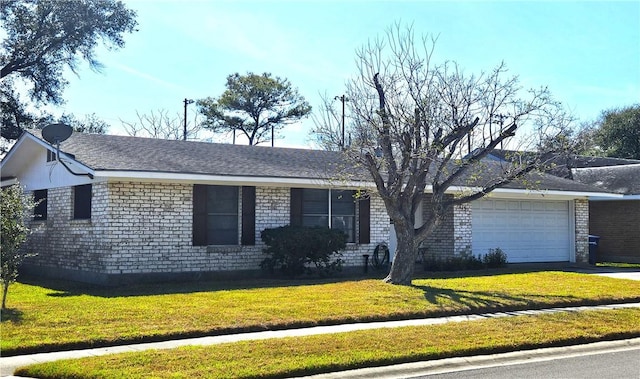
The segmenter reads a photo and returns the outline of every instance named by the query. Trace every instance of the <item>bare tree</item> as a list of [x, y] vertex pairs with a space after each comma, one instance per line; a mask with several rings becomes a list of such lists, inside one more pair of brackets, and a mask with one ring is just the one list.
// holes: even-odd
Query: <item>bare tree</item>
[[[345, 151], [349, 160], [366, 168], [374, 181], [395, 229], [397, 240], [397, 249], [392, 267], [385, 281], [396, 284], [411, 284], [418, 246], [433, 232], [450, 208], [479, 199], [495, 189], [522, 178], [544, 162], [545, 152], [523, 155], [511, 163], [492, 163], [484, 159], [493, 149], [503, 144], [516, 145], [515, 133], [528, 135], [521, 139], [535, 146], [535, 140], [553, 129], [566, 126], [570, 119], [546, 88], [522, 91], [517, 76], [508, 76], [505, 64], [501, 63], [493, 71], [468, 76], [455, 62], [435, 63], [433, 56], [436, 38], [424, 37], [416, 42], [412, 28], [395, 25], [385, 36], [369, 43], [357, 51], [359, 74], [346, 85], [352, 124], [360, 137]], [[431, 200], [423, 205], [429, 210], [421, 225], [415, 228], [415, 214], [426, 192], [431, 193]]]
[[[154, 112], [153, 110], [146, 114], [142, 114], [136, 110], [137, 122], [128, 122], [121, 119], [121, 123], [127, 134], [131, 136], [151, 137], [151, 138], [175, 140], [182, 140], [184, 137], [184, 123], [183, 116], [178, 112], [172, 117], [166, 109], [160, 109]], [[199, 114], [193, 111], [193, 122], [187, 121], [187, 139], [193, 140], [197, 140], [202, 129], [201, 124], [198, 120]]]
[[[309, 140], [324, 150], [333, 151], [339, 151], [343, 150], [342, 141], [342, 119], [341, 109], [337, 109], [337, 105], [336, 101], [341, 99], [335, 97], [331, 97], [326, 94], [320, 94], [321, 100], [321, 104], [318, 111], [312, 113], [312, 119], [314, 126], [310, 133]], [[365, 144], [371, 137], [371, 133], [369, 129], [356, 127], [353, 122], [353, 118], [347, 113], [345, 116], [345, 145], [348, 146], [354, 144], [358, 146]]]

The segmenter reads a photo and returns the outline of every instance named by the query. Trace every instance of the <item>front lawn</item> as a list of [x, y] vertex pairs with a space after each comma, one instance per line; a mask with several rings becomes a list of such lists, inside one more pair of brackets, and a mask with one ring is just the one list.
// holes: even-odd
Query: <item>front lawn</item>
[[429, 326], [371, 330], [327, 335], [242, 342], [202, 347], [190, 347], [168, 350], [154, 350], [40, 364], [17, 370], [18, 375], [55, 379], [62, 378], [233, 378], [280, 378], [359, 368], [460, 356], [465, 356], [553, 346], [561, 346], [607, 339], [627, 338], [640, 336], [640, 308], [602, 311], [568, 312], [535, 316], [522, 316]]
[[351, 322], [439, 316], [443, 315], [575, 305], [640, 301], [640, 281], [623, 280], [585, 274], [558, 272], [537, 272], [460, 278], [415, 280], [413, 287], [391, 286], [376, 280], [366, 280], [308, 284], [288, 281], [245, 282], [246, 288], [221, 288], [219, 283], [210, 282], [100, 288], [68, 283], [53, 282], [43, 285], [17, 283], [10, 288], [8, 304], [12, 309], [2, 315], [2, 339], [0, 347], [4, 356], [30, 352], [158, 340], [179, 337]]

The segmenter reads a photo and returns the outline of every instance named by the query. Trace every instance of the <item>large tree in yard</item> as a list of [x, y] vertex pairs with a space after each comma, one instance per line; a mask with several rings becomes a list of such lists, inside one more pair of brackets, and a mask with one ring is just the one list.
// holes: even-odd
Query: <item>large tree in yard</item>
[[249, 145], [255, 145], [272, 139], [271, 133], [282, 129], [285, 125], [299, 120], [307, 116], [312, 109], [309, 105], [288, 80], [273, 76], [269, 73], [264, 73], [260, 75], [249, 72], [245, 76], [235, 73], [227, 77], [226, 89], [220, 97], [202, 99], [197, 101], [198, 108], [205, 118], [203, 125], [216, 133], [233, 133], [235, 143], [235, 133], [238, 131], [248, 139]]
[[121, 1], [111, 0], [85, 0], [63, 1], [41, 0], [2, 0], [0, 4], [0, 25], [2, 29], [0, 47], [0, 99], [2, 103], [2, 137], [9, 139], [17, 139], [23, 129], [23, 124], [35, 118], [27, 108], [27, 101], [22, 98], [19, 88], [28, 88], [28, 98], [36, 104], [49, 104], [58, 105], [63, 103], [63, 89], [68, 84], [63, 75], [64, 69], [69, 67], [74, 73], [82, 61], [87, 62], [92, 69], [98, 70], [102, 67], [94, 52], [100, 43], [108, 48], [119, 48], [124, 46], [123, 35], [134, 31], [136, 24], [134, 11], [127, 9]]
[[[418, 247], [433, 232], [450, 208], [479, 199], [494, 190], [515, 180], [520, 180], [544, 162], [546, 152], [524, 154], [513, 163], [490, 163], [485, 158], [495, 148], [507, 143], [512, 149], [516, 144], [516, 131], [533, 148], [540, 136], [564, 129], [570, 120], [546, 88], [522, 91], [517, 77], [508, 76], [505, 65], [501, 64], [491, 71], [469, 76], [454, 62], [436, 63], [433, 55], [435, 39], [425, 37], [416, 42], [412, 29], [395, 25], [383, 38], [370, 42], [357, 52], [359, 75], [346, 84], [351, 125], [357, 137], [345, 152], [350, 161], [365, 168], [369, 172], [386, 207], [397, 236], [397, 251], [386, 282], [406, 285], [411, 283]], [[422, 225], [415, 225], [415, 214], [426, 192], [431, 194], [431, 200], [423, 205], [429, 209]]]

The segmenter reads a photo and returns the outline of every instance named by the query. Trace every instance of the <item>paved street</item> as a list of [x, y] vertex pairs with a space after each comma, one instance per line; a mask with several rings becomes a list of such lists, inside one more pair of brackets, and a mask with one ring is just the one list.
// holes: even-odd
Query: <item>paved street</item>
[[640, 345], [633, 349], [611, 352], [600, 352], [593, 354], [585, 354], [565, 356], [558, 358], [528, 359], [526, 363], [493, 363], [487, 367], [471, 369], [457, 370], [446, 373], [411, 377], [411, 379], [461, 379], [482, 378], [507, 379], [528, 378], [565, 379], [569, 378], [592, 379], [612, 378], [621, 379], [640, 379]]

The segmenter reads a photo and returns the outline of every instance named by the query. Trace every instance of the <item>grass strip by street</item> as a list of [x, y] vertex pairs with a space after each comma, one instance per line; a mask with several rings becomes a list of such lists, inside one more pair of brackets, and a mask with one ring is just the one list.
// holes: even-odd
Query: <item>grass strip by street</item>
[[64, 378], [193, 378], [278, 378], [418, 361], [556, 346], [560, 346], [604, 340], [640, 337], [640, 309], [630, 309], [557, 313], [534, 316], [521, 316], [429, 326], [369, 330], [337, 334], [243, 342], [202, 347], [190, 347], [168, 350], [153, 350], [39, 364], [19, 369], [17, 375], [51, 379]]
[[16, 283], [11, 289], [9, 303], [12, 309], [2, 315], [2, 339], [0, 347], [4, 356], [26, 353], [164, 340], [171, 338], [189, 337], [329, 324], [441, 316], [445, 315], [640, 301], [640, 282], [567, 272], [532, 272], [528, 273], [414, 280], [412, 287], [387, 285], [378, 280], [362, 280], [312, 284], [292, 281], [244, 282], [245, 288], [222, 288], [220, 283], [206, 282], [105, 288], [58, 282], [41, 285]]
[[597, 264], [596, 262], [596, 267], [613, 268], [640, 268], [640, 263], [628, 263], [608, 262], [598, 262]]

